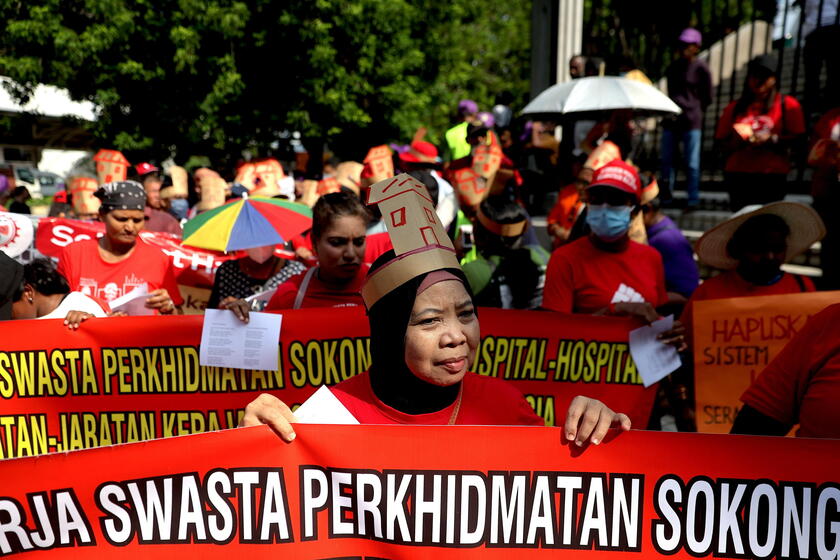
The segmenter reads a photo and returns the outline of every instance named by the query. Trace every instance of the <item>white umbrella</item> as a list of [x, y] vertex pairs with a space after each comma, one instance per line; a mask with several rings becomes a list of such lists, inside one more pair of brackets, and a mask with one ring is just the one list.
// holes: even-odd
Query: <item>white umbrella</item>
[[623, 109], [662, 114], [677, 114], [682, 111], [669, 97], [654, 87], [638, 81], [619, 77], [606, 76], [604, 77], [587, 77], [552, 86], [542, 92], [525, 107], [522, 114], [563, 114]]

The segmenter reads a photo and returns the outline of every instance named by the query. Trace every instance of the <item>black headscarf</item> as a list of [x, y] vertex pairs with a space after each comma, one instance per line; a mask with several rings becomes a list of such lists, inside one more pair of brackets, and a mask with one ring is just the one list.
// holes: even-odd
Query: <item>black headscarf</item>
[[115, 210], [136, 210], [143, 211], [146, 203], [146, 194], [142, 185], [135, 181], [115, 181], [101, 186], [93, 195], [102, 201], [100, 211], [106, 213]]
[[[455, 402], [460, 390], [460, 383], [443, 387], [423, 381], [410, 371], [405, 362], [405, 335], [419, 286], [428, 273], [424, 273], [414, 278], [390, 292], [377, 301], [368, 312], [371, 335], [371, 353], [372, 363], [369, 374], [372, 388], [377, 398], [392, 408], [407, 414], [422, 414], [441, 410]], [[390, 250], [378, 258], [371, 267], [369, 274], [394, 258], [394, 251]], [[468, 282], [461, 269], [444, 269], [461, 280], [468, 294], [473, 298]]]

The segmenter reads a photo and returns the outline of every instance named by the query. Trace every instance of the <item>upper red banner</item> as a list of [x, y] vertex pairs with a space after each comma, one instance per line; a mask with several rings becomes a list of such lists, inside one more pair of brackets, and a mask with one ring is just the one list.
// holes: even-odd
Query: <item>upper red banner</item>
[[[262, 392], [271, 392], [292, 406], [301, 403], [321, 385], [332, 385], [368, 369], [370, 362], [368, 322], [360, 308], [325, 308], [285, 312], [278, 349], [280, 366], [278, 371], [245, 370], [200, 366], [198, 362], [202, 318], [197, 316], [90, 319], [76, 331], [70, 331], [58, 320], [0, 322], [0, 336], [5, 349], [0, 351], [0, 458], [27, 456], [236, 427], [244, 406]], [[476, 373], [504, 378], [514, 382], [548, 425], [562, 424], [569, 401], [578, 393], [597, 398], [628, 414], [636, 426], [646, 426], [655, 389], [644, 389], [627, 348], [627, 331], [634, 326], [631, 320], [535, 312], [480, 309], [482, 340], [473, 369]]]

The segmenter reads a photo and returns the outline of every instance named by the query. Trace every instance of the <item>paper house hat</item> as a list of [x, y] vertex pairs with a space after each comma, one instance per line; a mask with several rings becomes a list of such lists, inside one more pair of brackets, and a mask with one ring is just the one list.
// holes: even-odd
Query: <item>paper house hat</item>
[[380, 145], [370, 149], [364, 160], [366, 171], [365, 176], [375, 182], [386, 180], [394, 176], [394, 169], [392, 155], [392, 150], [386, 145]]
[[459, 196], [460, 201], [467, 206], [477, 206], [493, 192], [501, 191], [508, 179], [513, 176], [513, 172], [509, 170], [501, 170], [502, 150], [496, 134], [492, 131], [488, 131], [486, 144], [480, 145], [474, 148], [472, 155], [455, 161], [450, 167], [449, 177]]
[[127, 177], [127, 171], [130, 164], [120, 151], [102, 149], [97, 152], [93, 159], [96, 164], [96, 168], [99, 184], [104, 184], [117, 181], [124, 181]]
[[396, 257], [380, 268], [369, 274], [360, 292], [368, 310], [385, 295], [420, 274], [445, 268], [460, 268], [455, 250], [435, 211], [435, 206], [425, 186], [406, 173], [371, 185], [368, 194], [368, 205], [374, 204], [378, 206], [392, 242]]
[[160, 194], [161, 198], [186, 198], [188, 195], [188, 176], [186, 171], [183, 167], [177, 166], [172, 166], [168, 169], [168, 173], [172, 180], [172, 185], [161, 189]]
[[75, 177], [70, 180], [69, 185], [69, 189], [72, 199], [73, 212], [78, 216], [94, 214], [98, 213], [102, 201], [94, 196], [94, 194], [98, 188], [98, 183], [96, 179], [89, 177]]
[[221, 176], [215, 171], [208, 168], [199, 168], [194, 173], [194, 178], [196, 185], [200, 192], [200, 200], [196, 206], [199, 211], [206, 211], [220, 206], [225, 203], [227, 184]]
[[266, 196], [271, 197], [280, 194], [280, 181], [285, 175], [281, 165], [275, 158], [267, 158], [253, 162], [254, 182], [254, 186], [251, 191], [252, 195]]

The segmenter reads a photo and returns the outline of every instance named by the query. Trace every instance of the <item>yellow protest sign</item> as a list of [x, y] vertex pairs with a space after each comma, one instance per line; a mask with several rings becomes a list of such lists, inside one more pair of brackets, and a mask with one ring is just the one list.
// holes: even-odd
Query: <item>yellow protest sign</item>
[[695, 399], [697, 430], [706, 433], [729, 433], [735, 417], [741, 406], [740, 396], [783, 347], [805, 324], [809, 318], [829, 305], [840, 301], [840, 291], [833, 291], [722, 299], [695, 302], [693, 311]]

